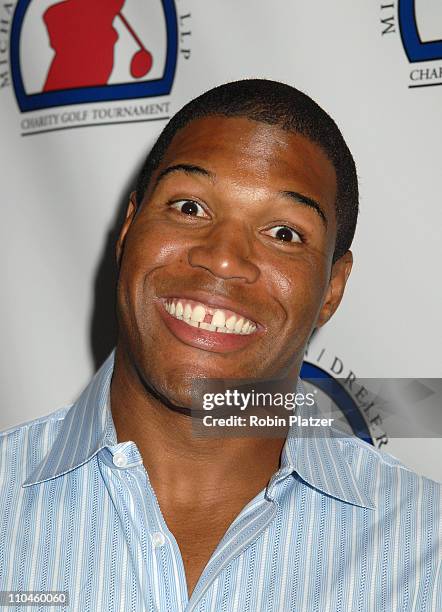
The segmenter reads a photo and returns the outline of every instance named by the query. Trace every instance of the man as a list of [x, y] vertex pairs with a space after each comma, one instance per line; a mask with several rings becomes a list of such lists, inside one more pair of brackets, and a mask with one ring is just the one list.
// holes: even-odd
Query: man
[[307, 340], [338, 308], [352, 265], [351, 245], [358, 212], [357, 178], [353, 159], [334, 121], [308, 97], [287, 85], [266, 80], [246, 80], [217, 87], [189, 103], [166, 126], [144, 165], [117, 244], [119, 341], [115, 350], [73, 406], [5, 432], [1, 439], [0, 585], [3, 590], [68, 591], [72, 610], [241, 611], [239, 612], [442, 610], [440, 522], [441, 485], [412, 473], [397, 460], [352, 437], [298, 435], [294, 427], [284, 437], [195, 437], [190, 416], [193, 382], [203, 379], [291, 379], [295, 389]]

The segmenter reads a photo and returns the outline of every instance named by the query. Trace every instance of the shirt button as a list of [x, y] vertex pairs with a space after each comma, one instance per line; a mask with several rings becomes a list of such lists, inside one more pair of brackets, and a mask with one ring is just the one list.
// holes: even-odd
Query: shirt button
[[163, 546], [165, 542], [165, 537], [163, 533], [161, 532], [154, 532], [152, 535], [152, 543], [155, 549], [156, 548]]
[[126, 467], [128, 461], [127, 458], [124, 453], [118, 452], [116, 452], [113, 456], [113, 462], [115, 466], [122, 468]]

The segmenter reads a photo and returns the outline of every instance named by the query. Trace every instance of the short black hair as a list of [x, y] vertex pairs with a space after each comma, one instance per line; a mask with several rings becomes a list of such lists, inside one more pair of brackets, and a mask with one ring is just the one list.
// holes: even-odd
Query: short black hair
[[242, 117], [277, 126], [285, 130], [294, 132], [304, 136], [321, 147], [334, 166], [337, 179], [336, 212], [337, 224], [337, 235], [333, 259], [333, 263], [348, 250], [352, 242], [356, 227], [359, 205], [357, 173], [353, 157], [339, 129], [334, 121], [320, 106], [304, 93], [293, 87], [280, 82], [264, 79], [247, 79], [219, 85], [189, 102], [169, 121], [151, 150], [140, 172], [136, 186], [137, 205], [141, 204], [152, 174], [159, 165], [175, 134], [193, 120], [209, 116]]

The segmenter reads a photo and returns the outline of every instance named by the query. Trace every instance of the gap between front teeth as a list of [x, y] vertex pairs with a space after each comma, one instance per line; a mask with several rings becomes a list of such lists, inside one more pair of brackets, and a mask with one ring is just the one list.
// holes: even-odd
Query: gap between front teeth
[[251, 321], [239, 315], [229, 315], [227, 318], [222, 309], [216, 309], [213, 313], [211, 323], [203, 322], [207, 315], [212, 314], [201, 304], [192, 307], [189, 303], [181, 300], [167, 300], [164, 305], [167, 312], [176, 318], [183, 321], [191, 326], [214, 332], [235, 334], [240, 335], [246, 335], [251, 334], [256, 331], [256, 325]]

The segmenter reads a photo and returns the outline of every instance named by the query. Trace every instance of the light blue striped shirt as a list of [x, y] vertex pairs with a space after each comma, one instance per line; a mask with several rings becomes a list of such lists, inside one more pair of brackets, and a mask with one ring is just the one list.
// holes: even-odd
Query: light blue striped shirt
[[118, 611], [179, 612], [283, 612], [288, 611], [349, 612], [442, 611], [441, 524], [441, 485], [412, 472], [392, 457], [353, 437], [287, 437], [279, 468], [266, 487], [237, 516], [209, 560], [189, 601], [182, 558], [177, 543], [165, 522], [136, 445], [130, 441], [118, 443], [108, 401], [113, 362], [111, 355], [73, 406], [7, 430], [0, 435], [0, 590], [69, 591], [70, 607], [7, 607], [11, 610], [74, 610], [79, 612]]

